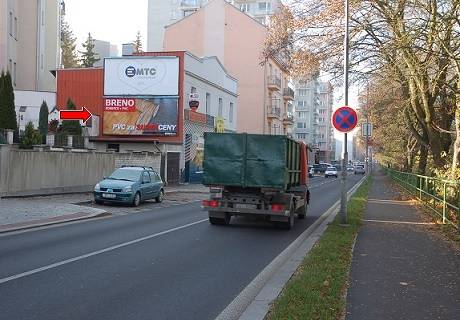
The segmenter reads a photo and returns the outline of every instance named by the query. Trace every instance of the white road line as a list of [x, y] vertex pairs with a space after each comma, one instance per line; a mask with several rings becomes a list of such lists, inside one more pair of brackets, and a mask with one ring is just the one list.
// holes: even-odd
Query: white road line
[[25, 272], [0, 279], [0, 284], [1, 284], [17, 279], [21, 278], [54, 268], [84, 259], [124, 247], [157, 237], [163, 235], [186, 228], [208, 221], [208, 218], [197, 221], [181, 226], [177, 227], [154, 234], [140, 238], [120, 244], [79, 256], [58, 262], [45, 266], [38, 268]]
[[363, 222], [377, 223], [394, 224], [400, 224], [419, 225], [434, 225], [437, 223], [429, 222], [419, 222], [401, 221], [393, 221], [377, 220], [367, 219], [363, 219]]

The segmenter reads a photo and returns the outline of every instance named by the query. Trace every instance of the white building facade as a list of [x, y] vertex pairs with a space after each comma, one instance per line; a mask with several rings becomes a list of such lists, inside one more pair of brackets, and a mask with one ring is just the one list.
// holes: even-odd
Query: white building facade
[[[195, 12], [213, 0], [149, 0], [148, 5], [148, 40], [147, 45], [148, 51], [158, 51], [163, 50], [164, 27], [174, 23]], [[268, 25], [270, 16], [277, 12], [281, 4], [281, 0], [267, 0], [263, 1], [257, 0], [225, 0], [232, 4], [264, 25]]]
[[63, 1], [55, 0], [39, 0], [35, 1], [25, 0], [2, 0], [0, 4], [0, 70], [9, 71], [12, 77], [14, 88], [18, 90], [56, 91], [55, 77], [49, 72], [58, 68], [60, 57], [60, 23], [63, 12]]
[[[333, 148], [334, 143], [333, 136], [333, 129], [331, 121], [333, 105], [333, 88], [329, 82], [320, 82], [316, 76], [310, 79], [304, 79], [295, 81], [295, 114], [294, 137], [307, 143], [317, 155], [316, 161], [321, 161], [329, 163], [333, 159], [335, 151]], [[310, 159], [312, 163], [315, 159]]]

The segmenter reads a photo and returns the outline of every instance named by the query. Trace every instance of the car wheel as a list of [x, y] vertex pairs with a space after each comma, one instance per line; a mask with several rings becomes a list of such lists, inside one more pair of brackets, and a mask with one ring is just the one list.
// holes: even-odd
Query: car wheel
[[157, 203], [161, 203], [163, 201], [164, 197], [164, 191], [165, 190], [161, 189], [159, 194], [155, 199], [155, 200]]
[[104, 201], [99, 200], [95, 200], [95, 203], [99, 205], [103, 205], [104, 203]]
[[136, 192], [135, 196], [134, 197], [132, 205], [135, 207], [138, 207], [140, 205], [141, 201], [141, 197], [139, 192]]

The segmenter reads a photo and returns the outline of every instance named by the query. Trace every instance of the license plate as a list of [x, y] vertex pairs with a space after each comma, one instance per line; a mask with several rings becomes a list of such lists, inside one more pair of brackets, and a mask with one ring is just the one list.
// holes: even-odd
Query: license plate
[[256, 209], [257, 207], [257, 205], [253, 204], [235, 204], [235, 208], [240, 209]]
[[102, 197], [105, 198], [113, 198], [111, 199], [116, 198], [116, 195], [114, 194], [102, 194]]

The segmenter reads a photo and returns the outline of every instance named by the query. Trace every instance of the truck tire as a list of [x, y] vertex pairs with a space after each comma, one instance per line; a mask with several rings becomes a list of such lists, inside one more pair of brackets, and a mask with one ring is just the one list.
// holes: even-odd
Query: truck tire
[[227, 225], [229, 224], [231, 219], [231, 215], [227, 214], [226, 213], [225, 218], [221, 218], [211, 217], [210, 215], [209, 220], [210, 224], [215, 225]]
[[305, 219], [307, 211], [307, 205], [305, 204], [304, 206], [300, 207], [297, 211], [298, 220], [299, 219]]
[[290, 230], [294, 227], [295, 215], [295, 211], [293, 203], [291, 203], [290, 209], [290, 213], [289, 220], [286, 222], [281, 222], [281, 224], [282, 228], [286, 230]]

